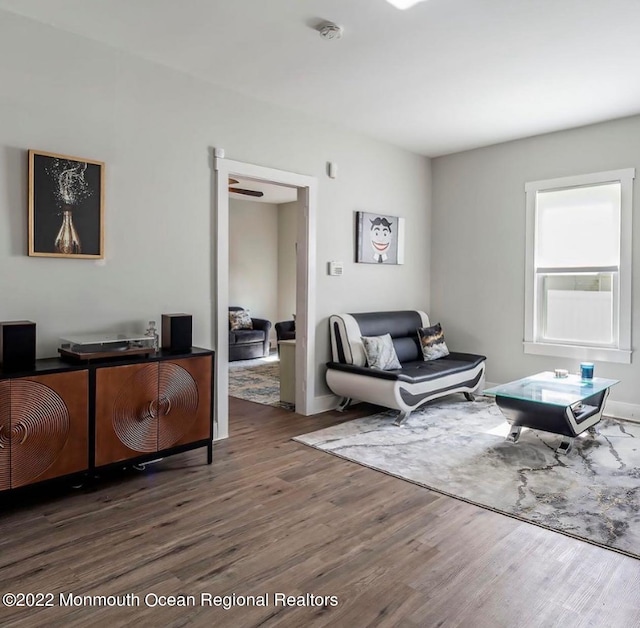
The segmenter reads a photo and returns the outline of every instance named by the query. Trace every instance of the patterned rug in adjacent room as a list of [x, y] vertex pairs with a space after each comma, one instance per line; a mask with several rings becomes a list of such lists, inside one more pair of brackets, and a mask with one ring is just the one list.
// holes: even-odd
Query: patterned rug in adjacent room
[[597, 426], [599, 433], [596, 437], [586, 434], [576, 439], [569, 455], [554, 453], [560, 437], [540, 431], [524, 430], [517, 444], [504, 441], [509, 428], [493, 400], [481, 397], [474, 404], [463, 400], [462, 396], [453, 395], [427, 405], [422, 411], [414, 412], [403, 427], [393, 426], [394, 412], [386, 412], [348, 422], [294, 438], [299, 442], [465, 501], [559, 532], [640, 558], [640, 425], [606, 418]]
[[261, 404], [292, 409], [291, 405], [280, 401], [279, 372], [279, 361], [274, 361], [246, 367], [229, 367], [229, 395], [235, 397]]

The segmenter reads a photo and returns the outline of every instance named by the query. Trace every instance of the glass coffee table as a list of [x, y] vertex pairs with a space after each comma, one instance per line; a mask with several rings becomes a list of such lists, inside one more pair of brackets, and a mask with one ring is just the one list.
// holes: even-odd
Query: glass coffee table
[[605, 402], [608, 396], [610, 387], [617, 384], [619, 380], [596, 378], [584, 380], [578, 375], [571, 374], [566, 377], [557, 377], [553, 372], [545, 372], [484, 390], [484, 394], [495, 397], [496, 403], [511, 426], [507, 440], [516, 443], [523, 427], [550, 432], [564, 437], [556, 450], [561, 453], [569, 453], [575, 437], [587, 430], [595, 433], [595, 426], [601, 419]]

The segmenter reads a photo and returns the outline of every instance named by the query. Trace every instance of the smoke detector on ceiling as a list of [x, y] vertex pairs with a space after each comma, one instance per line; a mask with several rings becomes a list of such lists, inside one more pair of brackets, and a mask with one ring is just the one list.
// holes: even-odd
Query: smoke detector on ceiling
[[316, 27], [320, 35], [323, 39], [330, 40], [334, 40], [342, 38], [344, 28], [334, 23], [330, 22], [325, 22]]

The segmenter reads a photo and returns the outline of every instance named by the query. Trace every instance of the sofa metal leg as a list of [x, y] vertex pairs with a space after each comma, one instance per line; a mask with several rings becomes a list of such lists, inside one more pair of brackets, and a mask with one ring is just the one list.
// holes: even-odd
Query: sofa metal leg
[[352, 399], [348, 397], [342, 397], [337, 408], [337, 410], [341, 412], [346, 410], [348, 408], [352, 401]]
[[476, 397], [474, 393], [468, 392], [464, 392], [463, 394], [467, 400], [472, 402], [476, 400]]
[[409, 417], [411, 413], [411, 411], [401, 411], [400, 413], [394, 422], [394, 425], [398, 426], [402, 426], [406, 421]]

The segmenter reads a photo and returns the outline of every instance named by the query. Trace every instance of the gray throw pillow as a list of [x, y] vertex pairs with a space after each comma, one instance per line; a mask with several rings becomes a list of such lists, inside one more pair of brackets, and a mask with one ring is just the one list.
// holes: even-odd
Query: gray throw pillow
[[368, 366], [375, 369], [386, 370], [400, 369], [401, 365], [398, 359], [390, 333], [382, 336], [361, 337], [364, 347]]
[[444, 333], [439, 323], [430, 327], [418, 329], [418, 334], [423, 356], [425, 361], [437, 359], [449, 355], [449, 351], [444, 338]]

